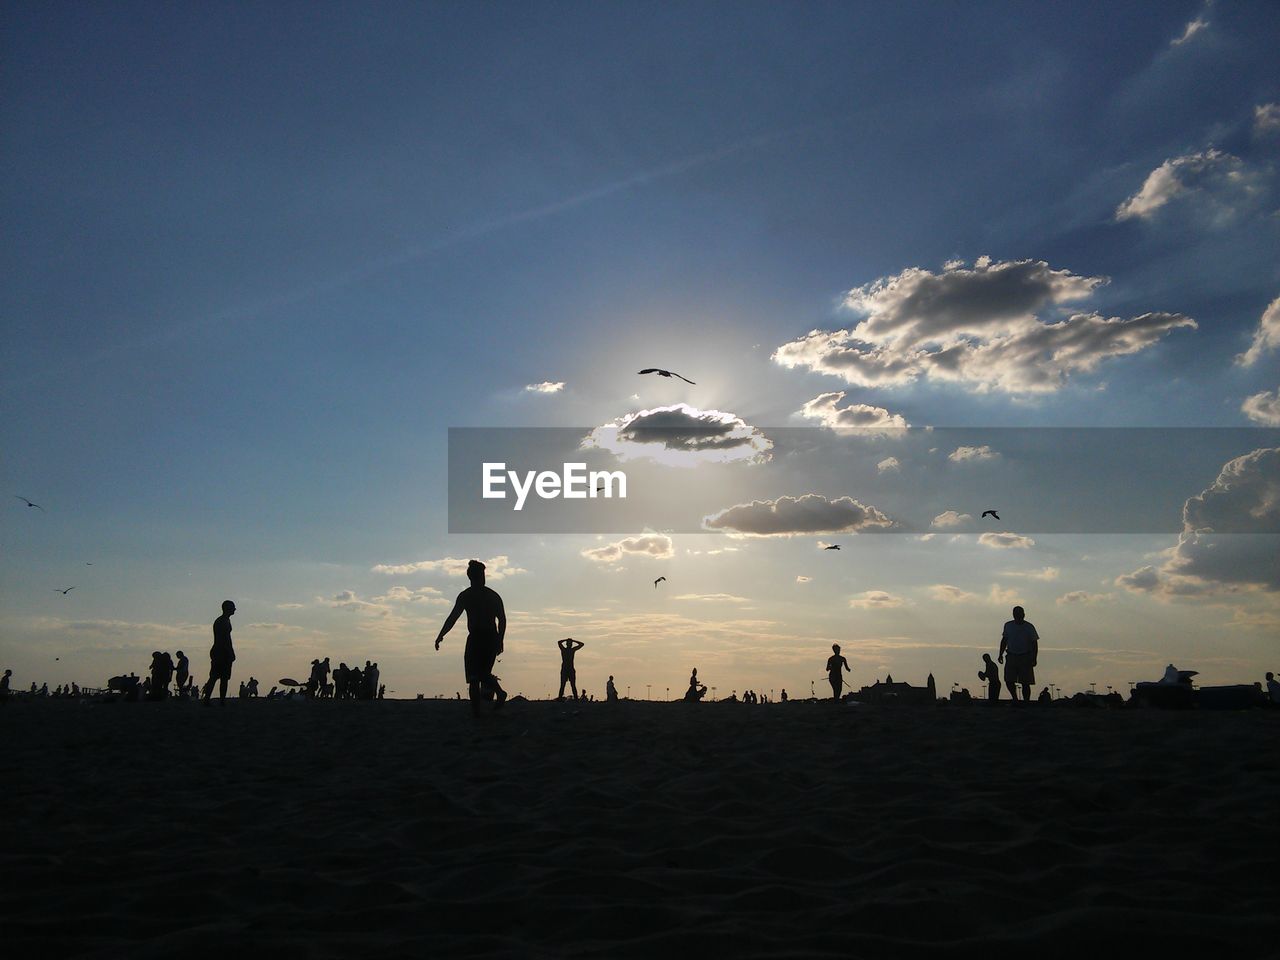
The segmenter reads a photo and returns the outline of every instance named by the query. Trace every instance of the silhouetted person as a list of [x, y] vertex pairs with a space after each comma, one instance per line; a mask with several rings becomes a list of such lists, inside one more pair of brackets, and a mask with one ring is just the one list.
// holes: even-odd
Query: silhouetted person
[[780, 695], [780, 702], [787, 702], [789, 698], [785, 688], [782, 688]]
[[348, 673], [347, 690], [349, 699], [363, 699], [364, 684], [364, 679], [362, 671], [357, 667], [352, 667]]
[[167, 696], [174, 669], [172, 658], [167, 652], [154, 651], [150, 670], [150, 698], [156, 700], [163, 700]]
[[1000, 680], [998, 667], [989, 654], [983, 654], [984, 664], [984, 669], [978, 673], [979, 679], [987, 681], [988, 687], [988, 701], [994, 702], [999, 700], [1002, 685]]
[[318, 658], [314, 658], [311, 662], [310, 669], [306, 686], [306, 694], [311, 697], [315, 697], [319, 695], [321, 691], [320, 666], [320, 662]]
[[10, 682], [12, 674], [12, 669], [5, 669], [2, 677], [0, 677], [0, 701], [8, 701], [10, 694]]
[[683, 699], [688, 702], [698, 702], [704, 697], [708, 687], [698, 682], [697, 671], [695, 667], [690, 676], [689, 686]]
[[219, 701], [225, 704], [227, 687], [231, 677], [232, 667], [235, 657], [231, 636], [232, 630], [230, 619], [237, 611], [233, 601], [227, 600], [222, 603], [222, 615], [215, 620], [213, 626], [214, 641], [210, 651], [210, 674], [203, 691], [203, 700], [209, 703], [215, 682], [219, 683]]
[[1049, 691], [1048, 687], [1044, 687], [1037, 698], [1037, 702], [1042, 704], [1051, 703], [1052, 701], [1052, 696]]
[[377, 695], [377, 700], [383, 700], [385, 697], [385, 693], [386, 689], [385, 684], [380, 684], [378, 688]]
[[468, 635], [464, 652], [464, 668], [473, 711], [478, 712], [482, 694], [491, 694], [497, 698], [497, 707], [508, 697], [493, 674], [493, 668], [497, 658], [503, 651], [506, 626], [505, 610], [500, 596], [485, 584], [485, 565], [473, 559], [468, 565], [467, 574], [471, 585], [460, 593], [435, 642], [437, 652], [444, 637], [452, 628], [464, 611], [467, 615]]
[[259, 684], [255, 677], [250, 676], [247, 686], [247, 696], [251, 698], [257, 698], [259, 695]]
[[826, 663], [826, 669], [833, 692], [833, 699], [839, 699], [841, 688], [843, 684], [843, 671], [852, 672], [847, 661], [840, 653], [840, 647], [837, 643], [832, 645], [833, 654]]
[[370, 698], [378, 698], [377, 693], [380, 686], [380, 670], [377, 662], [373, 662], [369, 668], [367, 675], [368, 679], [368, 686], [370, 693]]
[[[1274, 672], [1269, 671], [1265, 673], [1267, 692], [1273, 706], [1280, 706], [1280, 682], [1275, 679]], [[7, 679], [8, 671], [6, 671], [6, 678], [5, 689], [7, 693]]]
[[333, 688], [329, 678], [331, 672], [330, 659], [327, 655], [319, 664], [319, 670], [318, 674], [319, 682], [319, 696], [326, 697], [332, 696]]
[[345, 662], [341, 662], [333, 673], [333, 679], [335, 691], [335, 698], [340, 700], [345, 698], [347, 693], [348, 680], [350, 671]]
[[576, 685], [576, 670], [574, 662], [575, 653], [586, 644], [569, 638], [556, 642], [562, 658], [560, 677], [560, 685], [557, 700], [563, 700], [564, 684], [569, 683], [574, 700], [578, 700], [578, 691]]
[[[606, 686], [606, 698], [607, 702], [617, 702], [619, 699], [613, 676], [610, 674]], [[7, 680], [6, 682], [6, 690], [7, 688]]]
[[1034, 626], [1025, 619], [1025, 611], [1020, 605], [1012, 608], [1013, 620], [1005, 622], [1000, 643], [998, 661], [1005, 664], [1005, 683], [1013, 700], [1018, 703], [1017, 686], [1021, 686], [1023, 695], [1022, 702], [1030, 702], [1031, 686], [1035, 682], [1034, 671], [1037, 661], [1039, 636]]
[[176, 687], [180, 693], [186, 687], [189, 677], [189, 660], [182, 650], [176, 651]]

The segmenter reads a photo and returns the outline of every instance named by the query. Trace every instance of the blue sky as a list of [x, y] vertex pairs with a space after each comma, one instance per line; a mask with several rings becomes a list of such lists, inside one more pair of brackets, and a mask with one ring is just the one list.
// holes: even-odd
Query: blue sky
[[[839, 416], [896, 417], [914, 426], [1275, 426], [1279, 423], [1280, 75], [1273, 56], [1280, 15], [1273, 3], [1124, 5], [754, 4], [8, 5], [2, 15], [4, 417], [0, 471], [12, 500], [0, 527], [0, 655], [21, 680], [93, 682], [146, 664], [152, 649], [186, 646], [199, 671], [220, 599], [237, 599], [238, 671], [268, 678], [300, 672], [312, 656], [378, 660], [398, 695], [453, 691], [460, 683], [461, 631], [439, 655], [429, 645], [462, 581], [448, 559], [506, 557], [510, 573], [494, 583], [516, 614], [504, 676], [532, 695], [554, 681], [554, 639], [584, 639], [584, 674], [682, 683], [692, 659], [722, 690], [806, 684], [833, 640], [854, 651], [859, 681], [878, 673], [967, 681], [1017, 596], [1046, 639], [1045, 677], [1070, 687], [1155, 676], [1171, 658], [1222, 682], [1257, 679], [1273, 662], [1280, 612], [1272, 536], [1209, 547], [1202, 536], [1034, 536], [1034, 545], [994, 546], [942, 526], [933, 538], [850, 536], [835, 568], [810, 529], [772, 538], [682, 535], [593, 558], [623, 536], [449, 536], [445, 496], [449, 426], [596, 426], [674, 403], [731, 414], [753, 429], [808, 426], [839, 443]], [[1214, 504], [1274, 513], [1275, 463], [1263, 454], [1241, 464]], [[773, 496], [873, 499], [773, 461], [750, 467], [786, 479]], [[697, 386], [634, 375], [651, 364], [687, 373]], [[1014, 350], [1048, 335], [1065, 355]], [[947, 302], [979, 305], [948, 328]], [[1184, 492], [1191, 499], [1216, 482], [1212, 469]]]

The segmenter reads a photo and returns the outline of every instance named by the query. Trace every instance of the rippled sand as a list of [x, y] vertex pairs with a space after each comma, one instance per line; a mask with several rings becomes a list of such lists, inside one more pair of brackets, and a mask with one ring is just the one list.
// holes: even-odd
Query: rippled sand
[[0, 711], [5, 746], [3, 918], [9, 954], [171, 957], [197, 948], [288, 949], [291, 956], [566, 956], [634, 957], [971, 955], [981, 945], [1029, 949], [1039, 956], [1110, 954], [1121, 950], [1271, 954], [1280, 946], [1277, 803], [1280, 790], [1280, 710], [1237, 713], [959, 708], [857, 708], [826, 704], [516, 704], [477, 722], [456, 702], [152, 704], [47, 703], [10, 703]]

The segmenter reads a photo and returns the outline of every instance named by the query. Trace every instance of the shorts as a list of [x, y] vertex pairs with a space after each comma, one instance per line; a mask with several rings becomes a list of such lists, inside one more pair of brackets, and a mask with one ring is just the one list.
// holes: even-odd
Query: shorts
[[468, 683], [485, 681], [491, 676], [498, 653], [498, 639], [496, 635], [489, 636], [481, 635], [468, 635], [464, 652], [464, 666], [466, 679]]
[[1032, 653], [1017, 654], [1007, 653], [1004, 671], [1005, 685], [1011, 687], [1017, 684], [1023, 684], [1030, 685], [1035, 683], [1034, 668], [1034, 657]]
[[211, 659], [210, 672], [210, 679], [224, 679], [229, 680], [231, 676], [233, 659]]

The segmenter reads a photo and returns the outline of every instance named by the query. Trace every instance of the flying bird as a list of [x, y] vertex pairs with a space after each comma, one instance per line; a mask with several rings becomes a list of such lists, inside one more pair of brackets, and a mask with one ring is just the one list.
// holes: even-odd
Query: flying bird
[[655, 579], [654, 584], [655, 590], [659, 583], [666, 581], [666, 576], [660, 576], [659, 578]]
[[55, 592], [59, 592], [65, 596], [72, 590], [75, 589], [75, 585], [64, 589], [55, 588]]
[[997, 520], [1001, 519], [995, 510], [985, 510], [981, 515], [980, 519], [985, 517], [990, 516]]
[[648, 368], [638, 371], [640, 375], [655, 373], [659, 376], [669, 378], [674, 376], [679, 378], [692, 385], [696, 385], [695, 382], [677, 373], [659, 368]]
[[825, 550], [840, 550], [841, 546], [838, 544], [828, 545], [822, 548]]
[[13, 495], [18, 499], [22, 500], [29, 508], [33, 507], [44, 511], [44, 508], [40, 505], [31, 501], [26, 498], [19, 495]]

